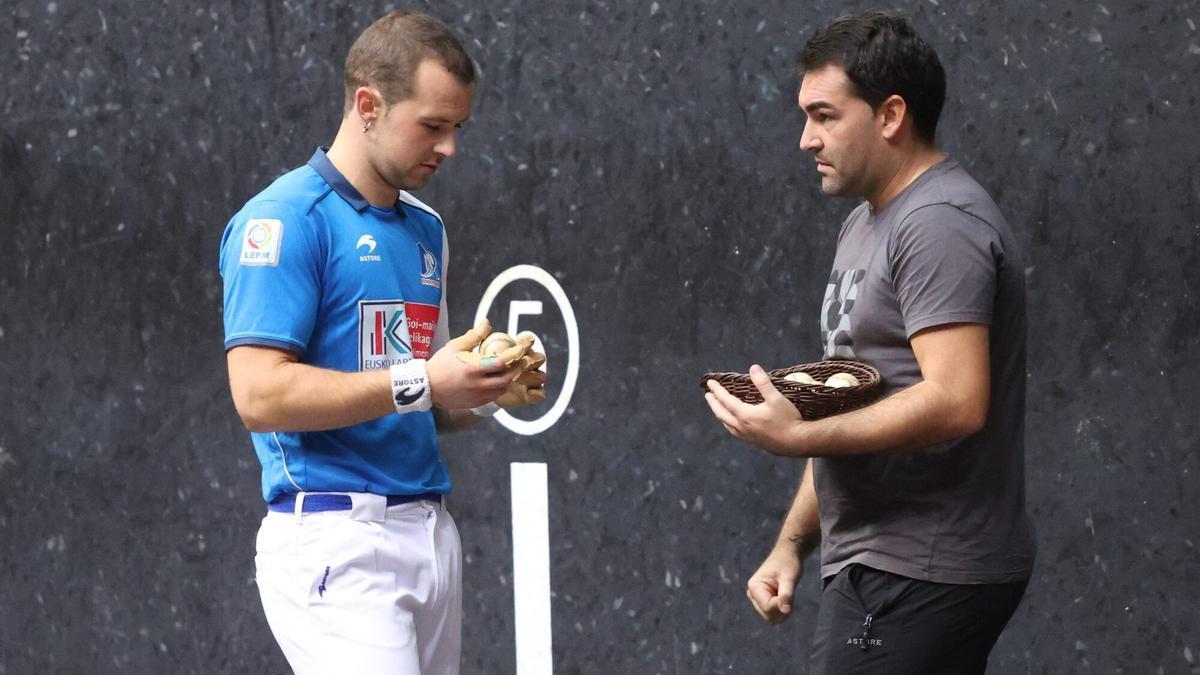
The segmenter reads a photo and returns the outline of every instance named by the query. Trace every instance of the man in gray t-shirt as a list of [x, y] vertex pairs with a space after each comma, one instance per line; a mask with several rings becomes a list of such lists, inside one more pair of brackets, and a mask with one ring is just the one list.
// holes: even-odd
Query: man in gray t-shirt
[[830, 577], [852, 562], [917, 579], [954, 584], [1002, 583], [1028, 580], [1033, 562], [1033, 543], [1024, 505], [1024, 401], [1026, 328], [1024, 266], [1006, 221], [985, 191], [955, 161], [945, 160], [926, 170], [886, 204], [875, 210], [866, 202], [854, 210], [843, 225], [820, 319], [826, 358], [859, 359], [879, 369], [885, 397], [922, 382], [922, 370], [909, 341], [923, 330], [961, 323], [987, 326], [990, 383], [986, 419], [978, 431], [912, 452], [820, 457], [812, 462], [821, 523], [822, 577]]
[[823, 591], [815, 628], [812, 673], [983, 673], [991, 647], [1019, 603], [1033, 568], [1034, 542], [1024, 503], [1025, 289], [1021, 254], [1002, 215], [985, 190], [935, 146], [935, 130], [945, 94], [945, 76], [937, 56], [902, 17], [877, 11], [843, 17], [816, 32], [799, 58], [804, 75], [798, 101], [807, 118], [800, 148], [814, 154], [826, 194], [864, 199], [843, 224], [820, 318], [825, 358], [856, 359], [876, 366], [883, 378], [883, 398], [866, 408], [817, 421], [804, 421], [757, 365], [749, 371], [765, 401], [759, 405], [743, 404], [713, 381], [706, 396], [713, 413], [733, 435], [779, 455], [809, 457], [803, 480], [772, 551], [746, 585], [754, 609], [771, 624], [787, 619], [804, 559], [820, 542]]

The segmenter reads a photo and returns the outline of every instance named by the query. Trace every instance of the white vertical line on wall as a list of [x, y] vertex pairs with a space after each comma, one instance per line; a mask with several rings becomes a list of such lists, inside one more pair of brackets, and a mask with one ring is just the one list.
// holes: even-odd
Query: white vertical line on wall
[[515, 611], [516, 675], [548, 675], [552, 674], [551, 621], [547, 469], [546, 463], [511, 463], [513, 554], [513, 580]]

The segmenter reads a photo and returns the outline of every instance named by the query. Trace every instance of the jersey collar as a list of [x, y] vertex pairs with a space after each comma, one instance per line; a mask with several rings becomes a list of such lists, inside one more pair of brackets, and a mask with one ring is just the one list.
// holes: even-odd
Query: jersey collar
[[[360, 213], [368, 208], [370, 204], [361, 194], [330, 161], [327, 156], [328, 147], [318, 147], [307, 164], [320, 175], [340, 197]], [[405, 219], [406, 215], [399, 197], [394, 206], [395, 210], [399, 216]]]

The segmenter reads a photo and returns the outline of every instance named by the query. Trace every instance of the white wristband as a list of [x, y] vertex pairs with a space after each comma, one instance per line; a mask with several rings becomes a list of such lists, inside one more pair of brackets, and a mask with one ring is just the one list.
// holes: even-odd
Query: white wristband
[[432, 399], [426, 367], [426, 361], [422, 359], [414, 359], [401, 363], [392, 365], [390, 371], [392, 396], [397, 413], [402, 414], [429, 410], [432, 405]]
[[489, 402], [489, 403], [470, 409], [476, 416], [485, 417], [491, 417], [502, 408], [494, 402]]

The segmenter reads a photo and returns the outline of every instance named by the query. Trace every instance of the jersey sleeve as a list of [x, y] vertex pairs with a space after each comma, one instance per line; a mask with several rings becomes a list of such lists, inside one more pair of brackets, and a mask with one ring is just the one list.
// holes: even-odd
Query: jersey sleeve
[[937, 204], [917, 209], [897, 226], [889, 242], [888, 253], [892, 280], [909, 339], [925, 328], [954, 323], [991, 324], [997, 283], [997, 258], [1001, 245], [999, 236], [989, 224], [949, 204]]
[[224, 312], [225, 346], [227, 350], [240, 345], [255, 345], [281, 348], [304, 355], [312, 332], [320, 299], [321, 257], [309, 219], [287, 204], [276, 202], [257, 202], [247, 206], [230, 221], [223, 237], [220, 258], [220, 268], [224, 283]]

